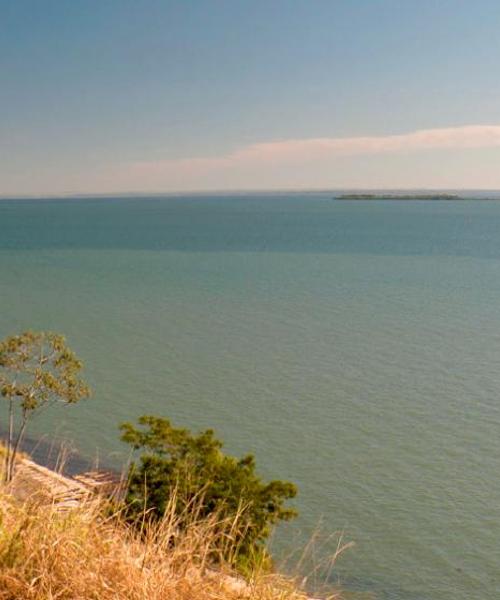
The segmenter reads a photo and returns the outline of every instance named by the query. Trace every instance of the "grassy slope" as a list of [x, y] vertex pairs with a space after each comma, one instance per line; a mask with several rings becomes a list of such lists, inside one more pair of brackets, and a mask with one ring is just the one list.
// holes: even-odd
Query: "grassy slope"
[[89, 501], [69, 510], [59, 511], [54, 505], [19, 501], [5, 491], [0, 493], [0, 599], [11, 600], [85, 599], [108, 600], [233, 600], [245, 598], [260, 600], [304, 600], [306, 596], [300, 592], [294, 582], [281, 576], [254, 572], [248, 584], [238, 578], [228, 565], [214, 569], [212, 559], [215, 553], [220, 552], [221, 544], [231, 545], [231, 533], [234, 523], [220, 523], [214, 519], [197, 520], [194, 509], [191, 524], [185, 532], [179, 530], [176, 517], [170, 512], [163, 522], [152, 528], [145, 528], [141, 537], [124, 523], [119, 513], [113, 513], [99, 501]]
[[[65, 501], [57, 505], [53, 493], [61, 478], [71, 487], [75, 482], [34, 464], [25, 455], [21, 455], [17, 469], [17, 479], [7, 486], [0, 482], [0, 600], [234, 600], [248, 598], [259, 600], [306, 600], [307, 596], [293, 579], [255, 569], [246, 581], [242, 580], [231, 565], [222, 561], [220, 555], [229, 556], [235, 551], [233, 539], [239, 523], [219, 521], [215, 515], [209, 519], [198, 519], [196, 505], [189, 508], [189, 527], [182, 531], [178, 521], [186, 521], [186, 515], [175, 516], [175, 498], [162, 522], [150, 527], [144, 525], [141, 533], [126, 524], [119, 511], [104, 500], [94, 497], [69, 505]], [[25, 463], [47, 472], [48, 483], [31, 477], [30, 469], [26, 472]], [[4, 449], [0, 442], [0, 475]], [[329, 598], [341, 598], [335, 592]]]

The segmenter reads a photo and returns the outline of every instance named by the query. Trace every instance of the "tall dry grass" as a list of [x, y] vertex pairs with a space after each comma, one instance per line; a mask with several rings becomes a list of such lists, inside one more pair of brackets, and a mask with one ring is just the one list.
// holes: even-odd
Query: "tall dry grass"
[[90, 501], [70, 510], [62, 511], [56, 505], [43, 505], [30, 502], [21, 504], [6, 493], [0, 495], [0, 599], [5, 600], [112, 600], [233, 600], [247, 598], [259, 600], [304, 600], [305, 594], [298, 589], [296, 581], [256, 570], [246, 582], [238, 577], [227, 562], [221, 561], [221, 555], [230, 556], [237, 522], [223, 522], [214, 517], [207, 519], [198, 519], [196, 507], [190, 507], [189, 526], [183, 529], [178, 525], [186, 520], [186, 515], [176, 516], [172, 507], [161, 522], [151, 526], [145, 518], [140, 531], [127, 525], [119, 512], [113, 512], [100, 501]]

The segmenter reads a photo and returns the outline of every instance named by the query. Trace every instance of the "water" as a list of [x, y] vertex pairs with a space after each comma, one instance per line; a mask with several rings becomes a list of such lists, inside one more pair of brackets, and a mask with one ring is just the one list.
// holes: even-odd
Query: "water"
[[85, 362], [87, 378], [95, 391], [93, 399], [72, 408], [51, 410], [32, 424], [33, 435], [68, 436], [85, 456], [117, 465], [125, 454], [118, 440], [117, 424], [144, 413], [161, 414], [191, 428], [214, 427], [232, 453], [254, 452], [264, 476], [289, 479], [298, 483], [300, 521], [277, 532], [279, 549], [308, 537], [321, 519], [323, 531], [341, 531], [357, 545], [340, 560], [336, 574], [348, 589], [365, 591], [382, 600], [492, 600], [500, 595], [500, 201], [434, 202], [344, 202], [332, 200], [331, 194], [261, 196], [0, 201], [0, 336], [30, 328], [62, 331]]

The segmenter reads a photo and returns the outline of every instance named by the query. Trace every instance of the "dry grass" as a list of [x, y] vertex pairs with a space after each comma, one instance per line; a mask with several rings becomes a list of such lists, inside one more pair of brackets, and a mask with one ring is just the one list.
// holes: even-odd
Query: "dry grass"
[[8, 494], [0, 494], [0, 600], [78, 600], [82, 599], [111, 600], [233, 600], [247, 598], [259, 600], [303, 600], [306, 596], [299, 591], [294, 581], [280, 576], [254, 573], [249, 583], [237, 578], [229, 566], [214, 567], [213, 554], [231, 548], [235, 523], [224, 523], [213, 519], [197, 520], [196, 510], [191, 510], [191, 525], [182, 532], [173, 511], [168, 511], [165, 520], [153, 527], [144, 524], [141, 534], [126, 525], [118, 512], [113, 514], [101, 503], [89, 502], [68, 511], [60, 511], [53, 505], [45, 505], [28, 502], [21, 504]]

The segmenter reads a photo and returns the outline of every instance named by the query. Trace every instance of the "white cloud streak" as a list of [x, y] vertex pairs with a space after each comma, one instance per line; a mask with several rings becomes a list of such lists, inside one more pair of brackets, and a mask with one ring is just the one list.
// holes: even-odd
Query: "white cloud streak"
[[10, 169], [8, 163], [0, 165], [0, 195], [18, 194], [150, 192], [252, 189], [374, 188], [500, 188], [500, 125], [470, 125], [458, 127], [426, 129], [395, 135], [294, 139], [264, 142], [243, 146], [225, 154], [165, 160], [148, 160], [129, 163], [102, 161], [95, 165], [69, 164], [64, 168], [43, 163], [30, 167], [28, 178], [26, 168]]
[[352, 157], [364, 155], [400, 154], [438, 150], [457, 150], [500, 147], [500, 125], [471, 125], [459, 127], [419, 130], [397, 135], [295, 139], [257, 143], [239, 148], [227, 154], [213, 157], [201, 157], [137, 162], [131, 165], [131, 170], [137, 175], [178, 179], [180, 177], [197, 178], [212, 174], [220, 174], [234, 171], [245, 172], [278, 167], [296, 166], [318, 162], [325, 163], [341, 157]]

